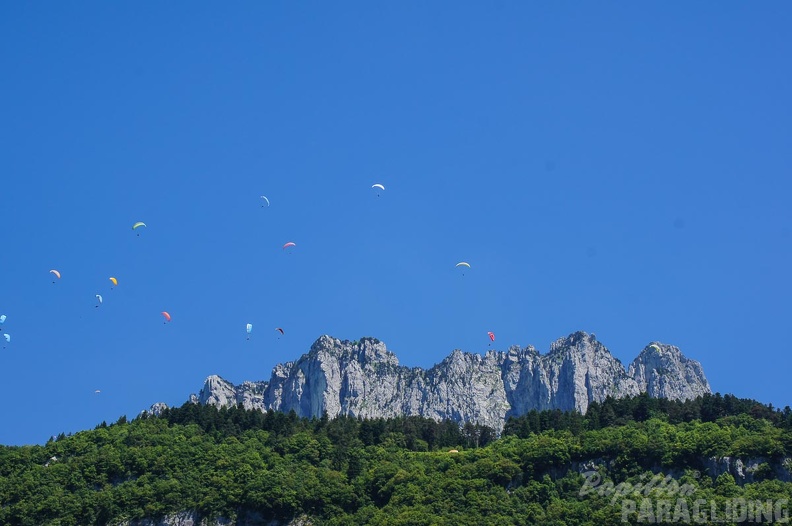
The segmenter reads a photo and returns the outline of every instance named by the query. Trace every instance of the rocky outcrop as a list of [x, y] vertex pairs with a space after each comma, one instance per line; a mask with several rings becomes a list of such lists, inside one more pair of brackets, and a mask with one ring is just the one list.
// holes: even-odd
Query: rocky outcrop
[[727, 457], [713, 457], [702, 459], [705, 473], [714, 479], [725, 473], [732, 475], [738, 485], [769, 479], [779, 480], [783, 482], [792, 482], [792, 458], [777, 459], [762, 457], [738, 458], [725, 456]]
[[677, 347], [657, 342], [653, 342], [644, 349], [628, 368], [628, 375], [636, 381], [641, 389], [653, 397], [674, 399], [679, 400], [692, 399], [711, 391], [701, 366], [698, 362], [685, 357]]
[[160, 402], [151, 405], [150, 410], [144, 412], [154, 416], [159, 416], [168, 408], [167, 404]]
[[688, 359], [675, 347], [656, 342], [645, 348], [627, 370], [594, 335], [578, 332], [553, 343], [548, 354], [542, 355], [532, 347], [512, 347], [507, 352], [490, 351], [483, 356], [457, 350], [428, 370], [400, 366], [396, 356], [374, 337], [352, 342], [322, 335], [312, 346], [309, 352], [296, 361], [275, 366], [269, 381], [234, 384], [217, 376], [210, 376], [197, 396], [191, 395], [191, 401], [218, 406], [241, 405], [261, 410], [295, 411], [299, 416], [318, 417], [326, 412], [330, 418], [341, 414], [359, 417], [390, 417], [400, 415], [414, 415], [482, 424], [501, 430], [507, 417], [521, 415], [531, 410], [553, 409], [586, 411], [591, 402], [604, 400], [607, 396], [622, 397], [647, 392], [652, 396], [679, 399], [691, 398], [711, 391], [699, 363]]

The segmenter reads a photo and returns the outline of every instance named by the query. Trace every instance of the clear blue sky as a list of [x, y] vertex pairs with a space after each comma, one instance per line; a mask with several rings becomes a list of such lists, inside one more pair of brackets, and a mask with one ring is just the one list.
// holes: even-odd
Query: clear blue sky
[[[233, 381], [266, 380], [276, 363], [296, 359], [323, 333], [350, 340], [369, 335], [382, 339], [406, 366], [430, 367], [455, 349], [485, 353], [490, 330], [498, 336], [493, 348], [532, 344], [545, 353], [551, 341], [580, 329], [594, 333], [626, 365], [653, 339], [672, 344], [702, 363], [713, 389], [780, 405], [792, 404], [789, 392], [792, 246], [792, 73], [792, 3], [570, 2], [239, 2], [124, 3], [3, 2], [0, 8], [0, 311], [13, 341], [0, 351], [2, 444], [42, 443], [58, 432], [74, 432], [144, 410], [157, 401], [179, 406], [213, 373]], [[139, 237], [130, 229], [135, 220], [148, 223]], [[463, 259], [473, 266], [463, 275], [454, 265]], [[376, 182], [387, 187], [379, 198], [370, 186]], [[255, 326], [250, 342], [244, 338], [247, 322]], [[60, 270], [63, 278], [53, 285], [51, 268]], [[170, 311], [173, 322], [164, 325], [160, 311]], [[280, 247], [289, 240], [298, 244], [290, 253]]]

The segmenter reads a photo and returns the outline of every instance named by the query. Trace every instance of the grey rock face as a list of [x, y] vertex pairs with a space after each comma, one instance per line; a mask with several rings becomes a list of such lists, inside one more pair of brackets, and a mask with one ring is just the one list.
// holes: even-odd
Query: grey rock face
[[167, 404], [160, 402], [156, 402], [158, 403], [153, 404], [147, 412], [154, 416], [160, 416], [164, 410], [168, 409]]
[[397, 357], [375, 338], [364, 338], [357, 342], [343, 341], [325, 335], [316, 340], [309, 352], [296, 361], [275, 366], [268, 382], [246, 382], [235, 385], [217, 376], [209, 376], [199, 394], [191, 396], [190, 401], [218, 406], [242, 405], [247, 408], [288, 412], [292, 410], [302, 417], [320, 417], [325, 411], [331, 418], [341, 414], [359, 417], [390, 417], [400, 415], [418, 415], [431, 418], [483, 424], [501, 431], [508, 416], [519, 416], [531, 410], [553, 409], [586, 411], [591, 402], [604, 400], [607, 396], [622, 397], [647, 392], [654, 397], [684, 399], [711, 392], [699, 363], [683, 356], [676, 347], [655, 343], [644, 349], [627, 371], [593, 335], [578, 332], [552, 343], [549, 354], [541, 355], [532, 347], [512, 347], [507, 352], [490, 351], [484, 356], [456, 351], [428, 370], [400, 366]]
[[738, 485], [742, 485], [770, 478], [784, 482], [792, 482], [792, 459], [787, 457], [780, 460], [761, 457], [755, 457], [744, 459], [729, 457], [710, 457], [703, 460], [706, 473], [714, 479], [725, 472], [732, 475]]
[[656, 398], [666, 398], [678, 400], [692, 399], [711, 391], [701, 366], [698, 362], [686, 358], [677, 347], [656, 342], [652, 342], [649, 346], [644, 348], [628, 369], [628, 375], [637, 382], [641, 390]]

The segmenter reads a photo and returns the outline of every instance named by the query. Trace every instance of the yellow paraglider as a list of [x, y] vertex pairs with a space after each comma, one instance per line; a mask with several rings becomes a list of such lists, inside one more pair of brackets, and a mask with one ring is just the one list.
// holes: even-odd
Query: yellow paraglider
[[112, 285], [117, 286], [118, 282], [118, 280], [114, 277], [110, 277], [109, 280], [114, 284]]
[[[133, 232], [134, 231], [140, 227], [147, 227], [147, 225], [143, 222], [137, 221], [139, 222], [134, 223], [132, 227]], [[139, 236], [140, 234], [138, 233], [137, 235]]]

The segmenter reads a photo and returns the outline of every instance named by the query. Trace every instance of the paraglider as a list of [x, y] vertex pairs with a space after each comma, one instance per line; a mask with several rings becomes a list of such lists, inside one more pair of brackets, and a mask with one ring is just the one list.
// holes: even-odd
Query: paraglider
[[282, 249], [284, 249], [284, 250], [289, 247], [293, 247], [297, 245], [293, 242], [288, 242], [283, 245]]
[[[110, 277], [109, 279], [115, 287], [116, 285], [117, 287], [118, 281], [115, 277]], [[112, 287], [111, 288], [112, 290]]]
[[[147, 227], [147, 225], [143, 222], [137, 221], [139, 222], [134, 223], [132, 227], [133, 231], [134, 231], [140, 227]], [[137, 237], [138, 236], [141, 234], [137, 233]]]
[[[487, 334], [491, 342], [495, 341], [495, 336], [493, 332], [487, 332]], [[489, 345], [491, 345], [490, 343]]]
[[11, 335], [7, 333], [6, 333], [3, 335], [6, 342], [6, 343], [10, 343], [11, 339]]
[[283, 329], [281, 328], [276, 328], [275, 330], [279, 332], [280, 332], [281, 335], [284, 335], [285, 334]]
[[662, 349], [656, 344], [652, 344], [648, 347], [656, 349], [658, 352], [662, 352]]
[[101, 393], [101, 390], [98, 389], [93, 393], [97, 394]]
[[247, 339], [248, 341], [250, 339], [250, 335], [252, 332], [253, 326], [251, 323], [247, 323], [246, 325]]
[[97, 300], [98, 304], [94, 307], [98, 307], [97, 308], [103, 303], [103, 299], [101, 295], [100, 294], [96, 294], [95, 296]]
[[[2, 314], [4, 315], [0, 315], [0, 325], [1, 325], [5, 322], [6, 318], [6, 315]], [[0, 330], [2, 330], [2, 327], [0, 327]]]
[[[260, 199], [265, 202], [266, 202], [266, 206], [268, 207], [270, 206], [270, 202], [266, 196], [262, 195], [261, 194]], [[262, 207], [265, 207], [264, 203], [263, 205], [262, 203]]]
[[372, 185], [372, 189], [377, 189], [377, 195], [379, 198], [380, 194], [380, 191], [384, 191], [385, 188], [384, 185], [377, 183]]
[[[60, 271], [53, 269], [49, 271], [52, 274], [58, 279], [62, 278], [61, 277]], [[54, 279], [52, 283], [56, 283]]]
[[166, 323], [171, 321], [171, 315], [166, 311], [162, 311], [161, 314], [165, 319], [166, 321], [162, 323]]
[[470, 264], [464, 261], [458, 263], [454, 266], [458, 268], [461, 267], [463, 268], [463, 272], [462, 274], [464, 277], [464, 268], [471, 268]]

